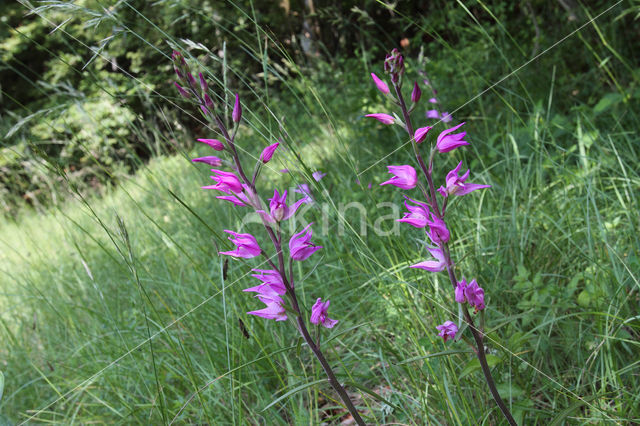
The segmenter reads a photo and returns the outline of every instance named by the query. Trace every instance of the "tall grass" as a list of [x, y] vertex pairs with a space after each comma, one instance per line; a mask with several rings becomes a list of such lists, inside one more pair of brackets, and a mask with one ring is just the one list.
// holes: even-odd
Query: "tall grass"
[[[443, 100], [458, 120], [466, 119], [472, 149], [451, 155], [448, 167], [463, 159], [479, 181], [494, 187], [452, 208], [456, 256], [461, 273], [475, 275], [487, 293], [486, 331], [491, 363], [501, 394], [520, 423], [629, 423], [639, 421], [638, 359], [640, 324], [637, 313], [640, 263], [638, 228], [639, 153], [637, 103], [628, 95], [638, 74], [609, 40], [618, 8], [573, 35], [570, 42], [592, 54], [593, 66], [576, 81], [544, 56], [518, 71], [529, 58], [513, 41], [500, 20], [481, 23], [461, 3], [447, 5], [442, 13], [457, 13], [469, 19], [459, 32], [480, 41], [465, 47], [440, 38], [428, 21], [406, 18], [407, 23], [433, 35], [439, 50], [431, 49], [427, 69]], [[180, 147], [178, 155], [160, 157], [99, 195], [88, 195], [69, 186], [55, 189], [65, 200], [44, 213], [26, 210], [15, 220], [5, 219], [0, 228], [0, 268], [2, 272], [0, 368], [6, 380], [0, 407], [3, 422], [113, 423], [308, 424], [337, 422], [346, 415], [311, 356], [289, 329], [245, 315], [256, 303], [239, 290], [250, 284], [245, 265], [230, 261], [227, 277], [217, 252], [226, 242], [220, 231], [240, 222], [238, 213], [200, 189], [207, 174], [190, 164], [188, 157], [205, 151], [191, 148], [186, 135], [177, 129], [173, 143]], [[390, 211], [377, 206], [380, 201], [402, 202], [398, 193], [379, 187], [387, 164], [406, 164], [412, 157], [399, 131], [361, 122], [363, 113], [384, 111], [366, 75], [379, 60], [345, 59], [311, 69], [291, 65], [298, 78], [283, 79], [274, 59], [284, 54], [268, 32], [249, 10], [239, 10], [253, 26], [256, 44], [244, 46], [266, 72], [258, 83], [235, 68], [228, 71], [256, 95], [247, 118], [252, 128], [239, 135], [239, 145], [255, 155], [284, 127], [288, 134], [286, 156], [269, 175], [278, 186], [310, 181], [310, 172], [320, 169], [329, 175], [315, 186], [317, 204], [304, 218], [320, 221], [323, 207], [329, 215], [329, 233], [317, 236], [324, 256], [318, 268], [299, 271], [307, 276], [299, 298], [308, 307], [319, 294], [332, 294], [332, 312], [341, 322], [324, 343], [331, 361], [370, 423], [459, 424], [500, 422], [471, 351], [463, 342], [444, 345], [435, 334], [435, 325], [458, 314], [448, 285], [438, 277], [407, 268], [428, 254], [409, 233], [384, 237], [374, 234], [375, 221]], [[170, 43], [185, 44], [139, 13], [140, 21], [122, 22], [131, 32], [162, 31]], [[356, 199], [367, 208], [367, 234], [362, 236], [353, 211], [344, 215], [340, 207]], [[221, 61], [207, 51], [191, 50], [213, 62], [209, 76], [224, 86]], [[150, 99], [151, 108], [185, 108], [177, 99]], [[583, 99], [573, 94], [589, 82], [608, 84]], [[561, 43], [546, 55], [563, 58]], [[599, 13], [582, 10], [585, 23]], [[168, 143], [163, 135], [156, 135], [150, 144]], [[220, 29], [233, 38], [232, 28], [223, 22]], [[276, 172], [282, 167], [293, 167], [289, 176]], [[496, 86], [491, 84], [510, 73], [514, 75]], [[489, 91], [465, 104], [488, 87]]]

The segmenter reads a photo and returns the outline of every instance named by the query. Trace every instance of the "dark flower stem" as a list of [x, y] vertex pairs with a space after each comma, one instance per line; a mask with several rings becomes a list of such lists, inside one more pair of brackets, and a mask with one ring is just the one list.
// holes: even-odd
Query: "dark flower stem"
[[[510, 425], [518, 426], [512, 415], [499, 394], [492, 376], [486, 357], [484, 345], [484, 332], [476, 327], [472, 318], [466, 306], [462, 306], [464, 319], [472, 333], [476, 346], [475, 351], [489, 389], [493, 398]], [[393, 84], [404, 118], [407, 132], [408, 132], [416, 159], [428, 183], [429, 193], [426, 197], [435, 214], [439, 218], [443, 220], [445, 205], [444, 203], [442, 212], [439, 208], [432, 176], [433, 150], [430, 156], [427, 168], [414, 137], [414, 133], [409, 112], [407, 108], [399, 86], [397, 84]], [[447, 243], [442, 243], [442, 247], [445, 259], [446, 267], [450, 281], [455, 290], [457, 282], [449, 248]]]
[[[309, 347], [327, 375], [328, 381], [340, 397], [348, 410], [357, 424], [363, 426], [365, 424], [345, 389], [338, 380], [333, 370], [319, 347], [312, 338], [308, 330], [293, 287], [293, 281], [292, 263], [289, 261], [289, 274], [290, 278], [287, 277], [279, 227], [278, 226], [277, 231], [263, 219], [263, 224], [268, 235], [276, 251], [278, 263], [277, 269], [283, 281], [292, 309], [295, 314], [296, 326], [300, 334]], [[250, 181], [244, 171], [234, 144], [235, 132], [230, 136], [222, 120], [215, 114], [214, 119], [220, 131], [225, 139], [227, 146], [231, 153], [237, 171], [244, 184], [245, 184], [257, 195], [255, 183], [255, 174]], [[268, 262], [275, 267], [272, 261], [267, 257]]]

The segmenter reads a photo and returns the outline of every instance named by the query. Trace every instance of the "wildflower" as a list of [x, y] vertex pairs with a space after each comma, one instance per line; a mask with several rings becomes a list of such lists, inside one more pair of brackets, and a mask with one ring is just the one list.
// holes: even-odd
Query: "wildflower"
[[260, 159], [264, 164], [268, 163], [271, 159], [275, 151], [278, 147], [280, 143], [276, 143], [266, 147], [261, 154]]
[[283, 300], [277, 295], [273, 296], [268, 296], [260, 295], [256, 297], [265, 304], [267, 307], [260, 310], [247, 312], [247, 314], [255, 315], [267, 319], [274, 319], [277, 321], [282, 321], [287, 319], [286, 311]]
[[236, 92], [235, 96], [235, 100], [234, 107], [232, 113], [232, 118], [233, 122], [239, 122], [241, 118], [242, 114], [242, 108], [240, 104], [239, 97], [239, 96]]
[[432, 110], [428, 110], [426, 113], [426, 116], [427, 118], [438, 119], [440, 118], [439, 112], [437, 110], [433, 109]]
[[444, 123], [448, 123], [448, 122], [452, 121], [452, 117], [450, 113], [446, 112], [443, 112], [440, 117], [441, 119]]
[[180, 94], [182, 96], [185, 98], [190, 98], [191, 95], [183, 88], [176, 82], [174, 82], [175, 87], [176, 87]]
[[386, 95], [390, 92], [390, 90], [387, 84], [381, 80], [373, 73], [371, 73], [371, 76], [375, 84], [379, 91]]
[[222, 196], [218, 196], [215, 198], [231, 202], [237, 206], [251, 206], [255, 208], [259, 208], [261, 204], [259, 199], [253, 191], [248, 185], [244, 184], [242, 186], [242, 192], [234, 193], [230, 188], [226, 187], [220, 187], [214, 186], [208, 188], [216, 189], [230, 195]]
[[220, 141], [216, 139], [196, 139], [200, 142], [204, 143], [208, 145], [212, 148], [217, 151], [221, 151], [225, 148], [224, 144]]
[[308, 184], [304, 183], [300, 183], [294, 190], [294, 192], [302, 194], [308, 197], [311, 197], [311, 190]]
[[[417, 228], [423, 228], [428, 225], [428, 220], [430, 212], [428, 204], [417, 201], [405, 196], [406, 200], [404, 204], [409, 211], [410, 212], [404, 214], [403, 218], [396, 220], [399, 222], [409, 223], [408, 224]], [[412, 202], [416, 205], [407, 204], [407, 200]]]
[[387, 166], [389, 173], [394, 175], [391, 179], [380, 184], [381, 186], [389, 184], [393, 185], [402, 189], [412, 189], [416, 186], [417, 182], [417, 177], [415, 169], [411, 166], [407, 165], [403, 165], [401, 166]]
[[427, 249], [436, 260], [429, 260], [410, 266], [412, 268], [417, 268], [426, 270], [432, 272], [438, 272], [443, 271], [446, 267], [445, 259], [444, 254], [441, 248], [437, 247], [433, 248], [428, 246]]
[[430, 228], [428, 235], [433, 242], [440, 244], [449, 242], [450, 237], [450, 233], [444, 221], [440, 218], [431, 213], [431, 220], [428, 220], [427, 223]]
[[414, 86], [411, 95], [411, 100], [413, 103], [417, 103], [421, 97], [422, 92], [417, 82], [414, 82]]
[[393, 116], [387, 114], [381, 113], [378, 113], [374, 114], [368, 114], [364, 116], [369, 117], [376, 119], [383, 124], [389, 125], [394, 123], [395, 119]]
[[243, 191], [243, 186], [239, 179], [234, 173], [228, 172], [213, 169], [211, 170], [216, 176], [210, 176], [210, 178], [217, 182], [215, 185], [201, 187], [204, 189], [214, 189], [219, 190], [226, 193], [239, 193]]
[[446, 321], [442, 324], [435, 327], [440, 331], [437, 336], [443, 337], [445, 343], [450, 339], [455, 339], [456, 334], [458, 331], [458, 327], [454, 322], [450, 321]]
[[431, 126], [427, 126], [425, 127], [419, 128], [415, 131], [414, 136], [415, 141], [419, 144], [424, 141], [425, 137], [426, 138], [427, 134], [432, 128]]
[[322, 298], [318, 298], [312, 308], [312, 311], [310, 319], [311, 323], [316, 324], [320, 323], [327, 328], [333, 328], [338, 322], [338, 320], [330, 319], [327, 312], [331, 301], [322, 302]]
[[258, 213], [262, 214], [263, 218], [268, 222], [279, 222], [287, 219], [294, 215], [301, 205], [310, 201], [308, 197], [306, 196], [299, 200], [290, 207], [286, 203], [287, 193], [286, 189], [281, 196], [275, 189], [273, 198], [270, 198], [270, 214], [267, 215], [263, 210], [259, 210]]
[[439, 102], [438, 101], [435, 97], [433, 97], [428, 100], [429, 102], [434, 104]]
[[309, 229], [312, 224], [309, 224], [300, 232], [292, 236], [289, 242], [290, 255], [292, 259], [301, 261], [305, 260], [322, 247], [320, 246], [315, 246], [310, 242], [312, 235], [312, 231]]
[[312, 173], [312, 177], [318, 182], [328, 174], [324, 173], [320, 172], [322, 171], [316, 171]]
[[469, 176], [471, 170], [467, 170], [462, 176], [458, 175], [462, 165], [461, 161], [456, 167], [447, 173], [445, 181], [446, 186], [442, 186], [437, 190], [443, 197], [447, 197], [449, 195], [453, 195], [462, 196], [478, 189], [491, 187], [491, 185], [487, 185], [468, 183], [464, 183]]
[[464, 290], [464, 294], [466, 299], [471, 306], [474, 306], [476, 311], [481, 310], [485, 308], [484, 295], [484, 291], [478, 284], [474, 278]]
[[248, 258], [258, 257], [261, 253], [261, 250], [254, 236], [247, 234], [236, 233], [228, 230], [223, 230], [233, 236], [228, 238], [231, 242], [237, 246], [235, 250], [224, 252], [219, 252], [219, 254], [227, 255], [235, 257]]
[[463, 132], [455, 134], [449, 134], [456, 130], [460, 127], [465, 124], [464, 122], [454, 127], [444, 131], [437, 137], [437, 141], [436, 146], [440, 153], [444, 153], [448, 152], [457, 148], [464, 145], [469, 145], [469, 143], [463, 140], [467, 132]]
[[192, 159], [192, 162], [199, 162], [207, 164], [214, 167], [220, 166], [222, 164], [222, 160], [219, 158], [215, 156], [204, 156], [206, 157], [201, 157]]
[[466, 288], [468, 284], [467, 283], [465, 279], [464, 278], [460, 281], [458, 281], [455, 290], [455, 298], [456, 302], [461, 303], [461, 304], [466, 302], [465, 291]]
[[270, 270], [252, 269], [259, 273], [251, 275], [263, 282], [257, 286], [245, 289], [242, 291], [249, 292], [256, 292], [262, 295], [269, 296], [280, 295], [284, 295], [286, 292], [282, 277], [278, 271], [274, 270]]

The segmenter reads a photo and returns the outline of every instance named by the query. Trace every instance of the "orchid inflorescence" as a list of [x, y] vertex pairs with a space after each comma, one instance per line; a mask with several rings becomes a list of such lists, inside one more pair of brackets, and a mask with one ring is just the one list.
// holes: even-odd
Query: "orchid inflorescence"
[[[412, 104], [408, 107], [401, 90], [405, 68], [403, 57], [397, 49], [393, 49], [385, 58], [384, 69], [391, 79], [391, 87], [375, 74], [371, 73], [374, 84], [380, 92], [400, 109], [401, 117], [385, 113], [370, 114], [366, 115], [386, 125], [398, 124], [408, 133], [415, 157], [425, 181], [419, 180], [417, 170], [412, 165], [398, 165], [388, 166], [388, 170], [392, 177], [380, 185], [392, 185], [404, 190], [411, 190], [418, 187], [424, 200], [415, 200], [405, 195], [405, 205], [408, 211], [400, 221], [416, 228], [423, 229], [430, 243], [425, 246], [433, 258], [409, 266], [435, 273], [446, 271], [453, 287], [455, 300], [460, 306], [465, 322], [469, 327], [474, 338], [476, 347], [474, 348], [493, 397], [510, 424], [516, 424], [497, 391], [486, 360], [484, 344], [484, 332], [475, 326], [467, 305], [473, 307], [476, 314], [485, 308], [485, 293], [474, 278], [468, 282], [464, 279], [457, 280], [449, 247], [451, 234], [445, 221], [447, 205], [451, 196], [461, 196], [491, 186], [466, 182], [470, 174], [469, 169], [461, 175], [462, 162], [446, 174], [443, 185], [436, 190], [433, 178], [433, 166], [437, 153], [444, 154], [469, 144], [465, 131], [456, 132], [466, 123], [461, 123], [440, 133], [431, 147], [427, 163], [419, 151], [433, 126], [425, 126], [414, 130], [410, 114], [417, 106], [421, 98], [422, 91], [418, 83], [414, 83], [410, 98]], [[438, 334], [446, 342], [460, 337], [460, 325], [448, 320], [436, 327]], [[426, 112], [426, 118], [436, 118], [444, 122], [452, 121], [451, 115], [445, 112], [441, 114], [436, 110], [430, 110]], [[430, 104], [436, 104], [435, 92], [423, 73], [423, 83], [431, 87], [434, 96], [428, 100]]]
[[[225, 230], [235, 248], [227, 251], [220, 251], [219, 254], [236, 258], [250, 259], [263, 256], [272, 269], [253, 269], [256, 274], [251, 275], [261, 283], [243, 291], [256, 293], [256, 298], [266, 306], [247, 313], [260, 317], [277, 321], [293, 320], [299, 333], [323, 367], [330, 383], [339, 395], [358, 424], [364, 424], [345, 390], [337, 379], [320, 348], [320, 343], [311, 337], [305, 321], [307, 315], [297, 298], [293, 273], [293, 262], [306, 260], [322, 248], [311, 241], [313, 236], [311, 223], [289, 238], [287, 255], [283, 249], [282, 222], [294, 216], [302, 204], [313, 202], [308, 184], [301, 184], [295, 192], [300, 193], [302, 197], [291, 205], [287, 203], [287, 191], [281, 192], [275, 190], [268, 203], [262, 199], [257, 188], [257, 181], [262, 166], [270, 162], [282, 140], [265, 147], [256, 162], [250, 179], [245, 172], [241, 163], [235, 139], [242, 117], [242, 106], [237, 93], [231, 116], [232, 122], [231, 129], [216, 111], [216, 106], [210, 94], [209, 86], [202, 72], [198, 74], [199, 80], [195, 79], [184, 57], [180, 52], [173, 51], [172, 60], [179, 82], [174, 83], [181, 96], [194, 102], [199, 108], [205, 119], [216, 126], [222, 138], [218, 139], [209, 138], [197, 140], [228, 156], [226, 160], [215, 156], [195, 157], [192, 162], [203, 163], [213, 167], [225, 166], [226, 170], [213, 168], [211, 178], [215, 183], [201, 188], [219, 191], [218, 199], [229, 202], [239, 208], [249, 208], [259, 215], [265, 232], [273, 247], [274, 255], [270, 256], [253, 234]], [[318, 297], [308, 317], [311, 324], [332, 329], [339, 321], [328, 317], [329, 301]], [[314, 172], [313, 177], [317, 182], [325, 176], [322, 172]]]

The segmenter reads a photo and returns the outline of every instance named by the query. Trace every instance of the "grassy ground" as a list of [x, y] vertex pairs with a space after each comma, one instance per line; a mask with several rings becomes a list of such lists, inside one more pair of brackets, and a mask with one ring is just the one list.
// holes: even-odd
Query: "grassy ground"
[[[217, 251], [226, 241], [221, 229], [239, 229], [239, 213], [198, 188], [208, 181], [206, 170], [192, 165], [183, 154], [159, 158], [100, 197], [67, 194], [69, 201], [45, 213], [26, 212], [0, 226], [0, 268], [2, 272], [0, 368], [5, 382], [0, 406], [1, 422], [112, 423], [306, 424], [337, 421], [345, 414], [306, 347], [299, 345], [293, 326], [245, 315], [259, 304], [240, 290], [254, 284], [247, 272], [259, 262], [231, 262], [225, 281]], [[467, 121], [470, 149], [439, 157], [435, 173], [439, 180], [462, 159], [472, 169], [473, 182], [492, 184], [492, 189], [461, 198], [452, 206], [450, 223], [459, 274], [476, 277], [488, 294], [485, 320], [491, 364], [499, 389], [520, 423], [629, 423], [640, 418], [638, 381], [640, 260], [638, 196], [640, 186], [637, 93], [614, 73], [590, 71], [581, 77], [609, 83], [582, 100], [573, 93], [582, 82], [540, 61], [476, 98], [493, 81], [517, 68], [507, 56], [501, 69], [482, 69], [445, 49], [433, 56], [428, 69], [450, 111], [472, 99], [453, 117]], [[459, 315], [446, 277], [407, 268], [428, 256], [416, 232], [400, 226], [399, 235], [377, 236], [376, 221], [391, 211], [381, 201], [403, 202], [400, 191], [379, 187], [389, 164], [411, 164], [411, 151], [405, 147], [384, 158], [404, 142], [401, 131], [361, 120], [363, 113], [389, 111], [367, 80], [368, 66], [380, 73], [379, 60], [347, 61], [337, 69], [318, 71], [266, 96], [272, 115], [257, 106], [246, 113], [250, 125], [240, 133], [239, 143], [255, 156], [277, 130], [275, 118], [285, 115], [289, 142], [267, 177], [264, 192], [307, 181], [313, 169], [329, 173], [315, 188], [316, 204], [304, 217], [317, 223], [315, 241], [324, 247], [316, 265], [299, 265], [300, 294], [307, 308], [318, 297], [331, 297], [331, 315], [342, 322], [322, 339], [330, 360], [371, 423], [460, 424], [501, 422], [470, 349], [463, 341], [445, 344], [435, 335], [435, 325]], [[366, 211], [366, 234], [360, 230], [356, 208], [342, 215], [340, 206], [358, 200]], [[303, 160], [304, 167], [294, 165], [295, 154]], [[326, 212], [327, 232], [319, 232]], [[493, 53], [491, 45], [476, 60]], [[584, 45], [597, 52], [603, 45]], [[276, 172], [290, 166], [292, 174]]]

